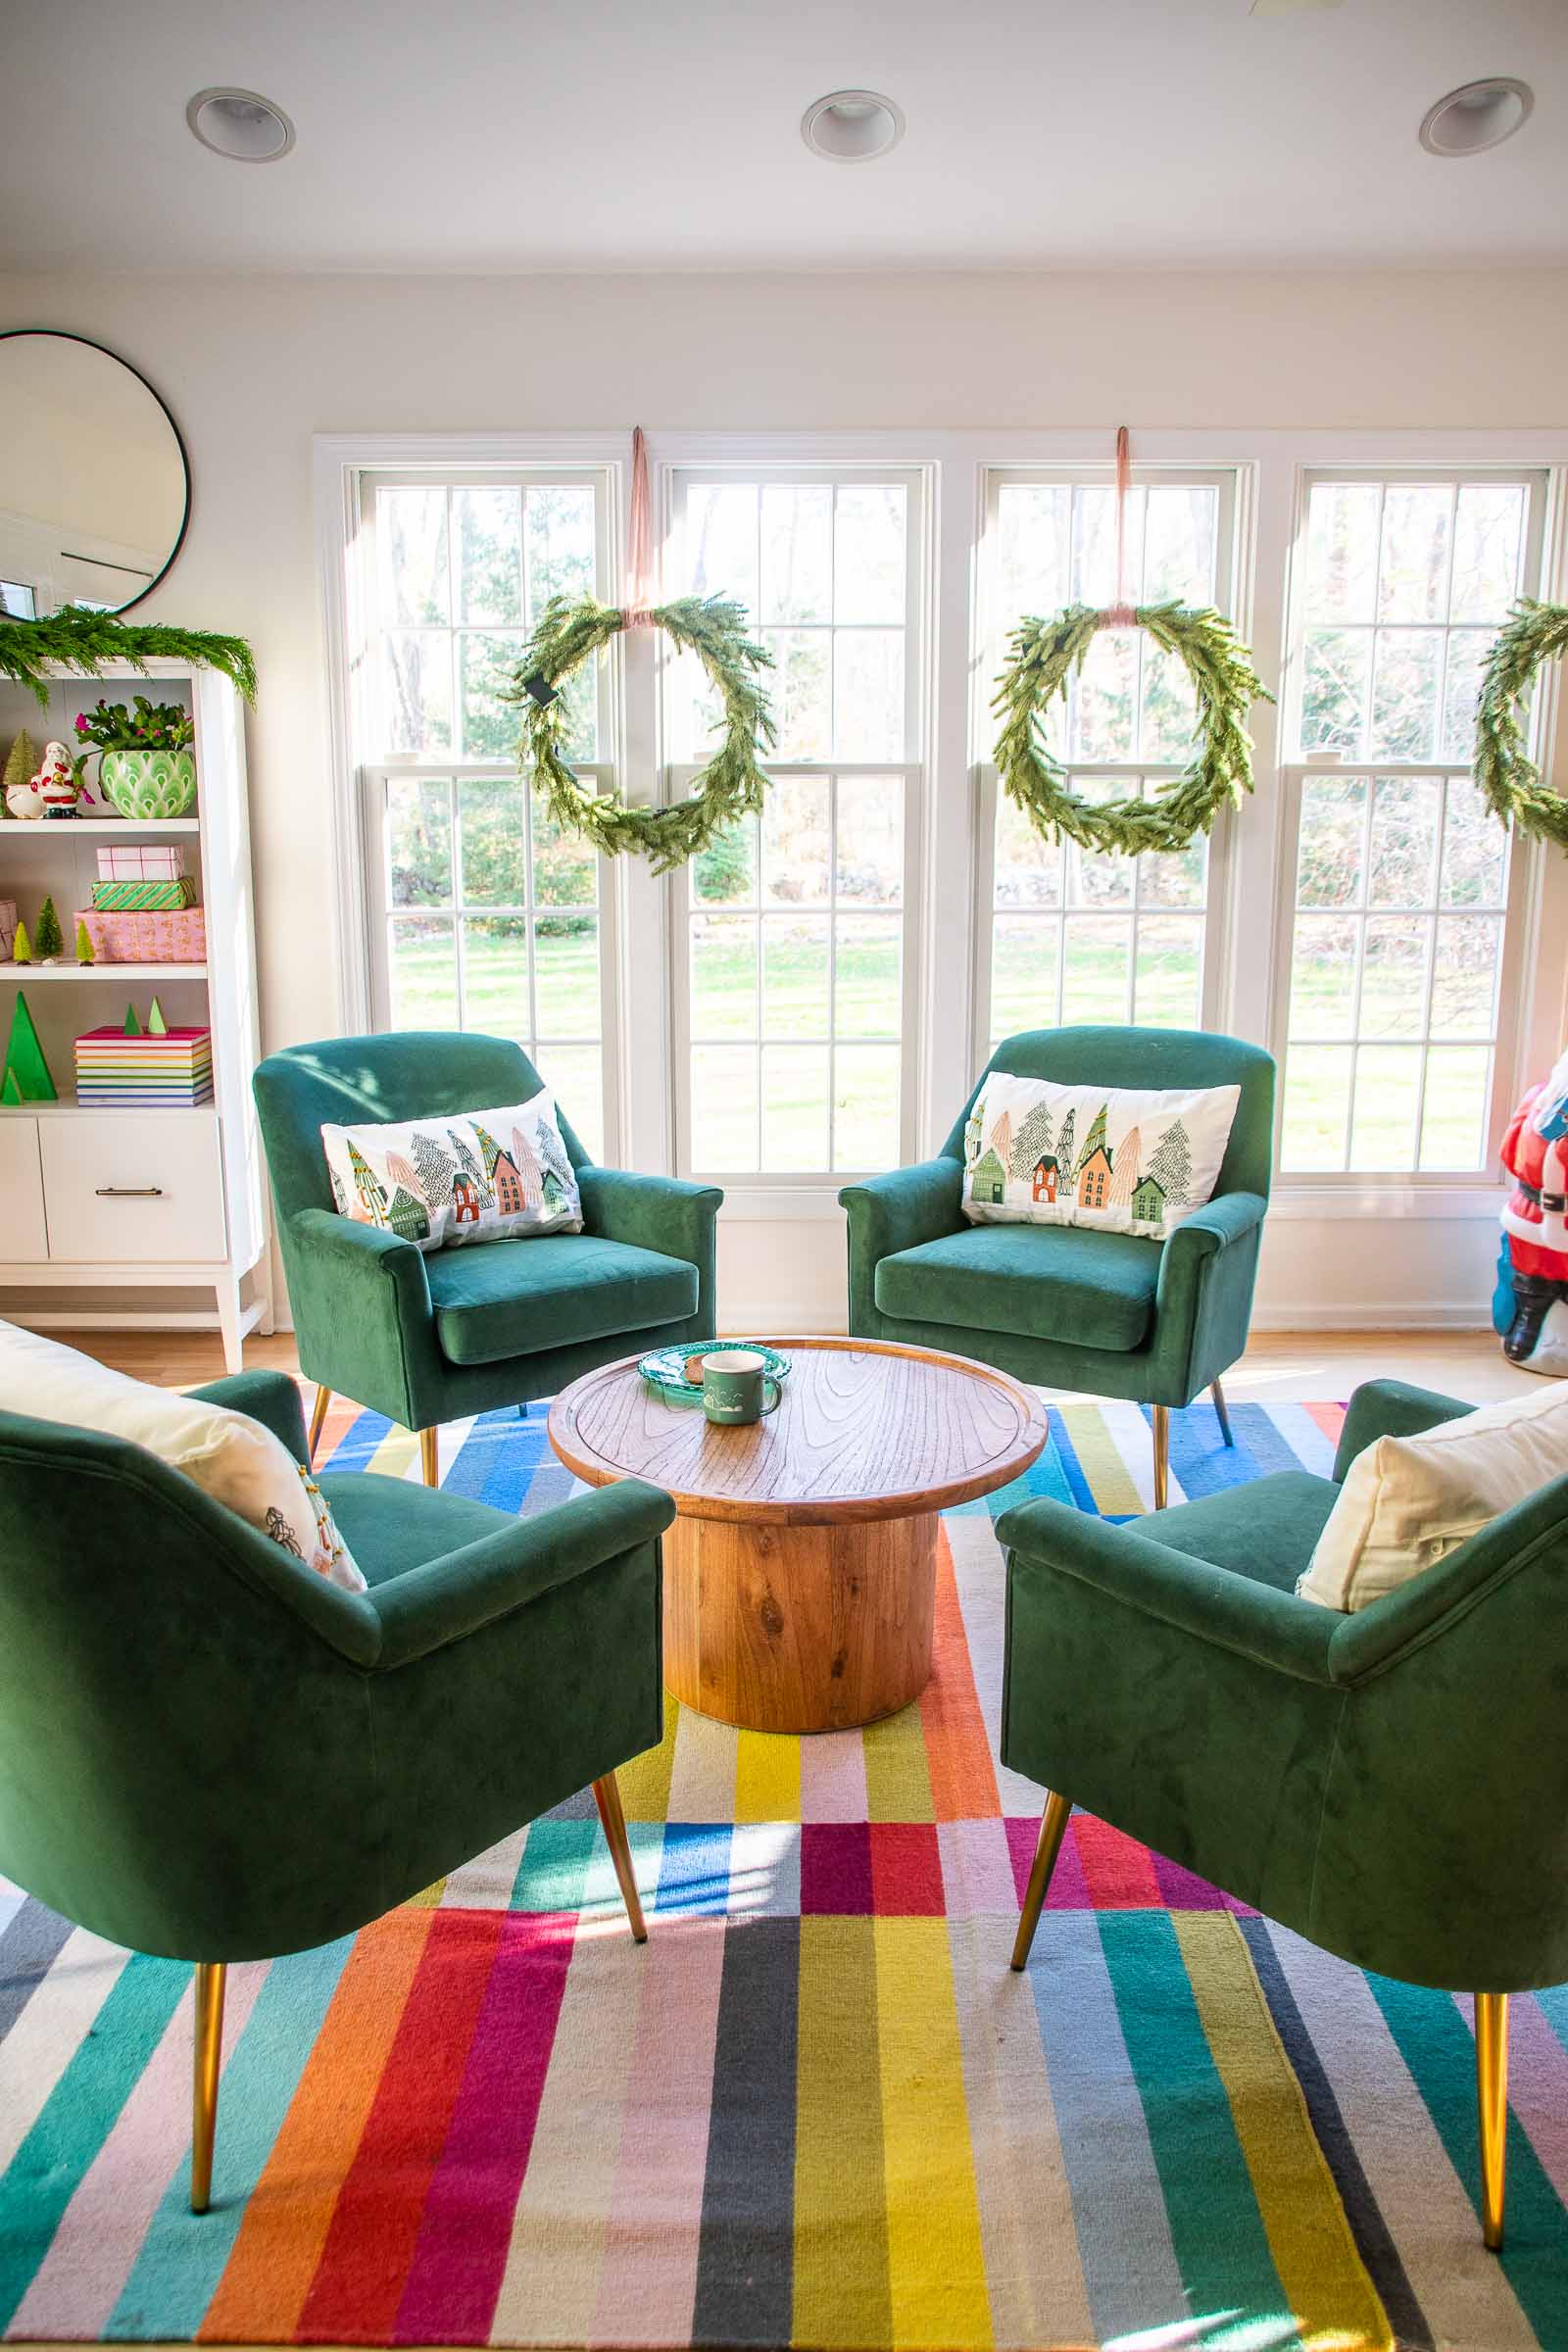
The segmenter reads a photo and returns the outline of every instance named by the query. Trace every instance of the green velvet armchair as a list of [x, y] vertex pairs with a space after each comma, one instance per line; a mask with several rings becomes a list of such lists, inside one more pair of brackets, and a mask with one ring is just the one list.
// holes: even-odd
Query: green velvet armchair
[[396, 1032], [298, 1046], [263, 1059], [253, 1077], [302, 1371], [318, 1385], [310, 1436], [312, 1456], [334, 1391], [419, 1434], [425, 1482], [437, 1484], [437, 1427], [446, 1420], [546, 1396], [617, 1355], [714, 1337], [714, 1226], [722, 1191], [669, 1178], [616, 1172], [594, 1164], [563, 1114], [562, 1132], [581, 1189], [584, 1232], [463, 1245], [427, 1254], [390, 1231], [336, 1214], [320, 1136], [321, 1125], [391, 1122], [522, 1102], [541, 1091], [534, 1065], [514, 1042], [466, 1033]]
[[[1073, 1026], [1016, 1034], [998, 1046], [936, 1158], [840, 1191], [849, 1221], [849, 1317], [851, 1334], [940, 1348], [995, 1365], [1027, 1382], [1152, 1404], [1155, 1506], [1164, 1507], [1168, 1482], [1168, 1410], [1211, 1387], [1226, 1444], [1232, 1437], [1219, 1376], [1245, 1349], [1261, 1231], [1271, 1178], [1274, 1062], [1264, 1051], [1224, 1035], [1129, 1027]], [[967, 1223], [960, 1210], [964, 1133], [970, 1107], [992, 1068], [1065, 1084], [1156, 1089], [1240, 1086], [1240, 1100], [1214, 1196], [1161, 1242], [1072, 1226]]]
[[[0, 1413], [0, 1872], [61, 1914], [121, 1944], [197, 1963], [191, 2205], [205, 2210], [211, 2181], [226, 1963], [312, 1947], [355, 1931], [591, 1783], [635, 1937], [645, 1934], [613, 1772], [662, 1737], [660, 1536], [675, 1514], [668, 1496], [637, 1482], [617, 1483], [524, 1522], [482, 1503], [372, 1474], [326, 1475], [320, 1486], [371, 1589], [354, 1595], [320, 1579], [154, 1456], [119, 1439]], [[306, 1429], [293, 1381], [262, 1372], [220, 1381], [197, 1394], [264, 1420], [303, 1462]]]
[[1351, 1459], [1382, 1434], [1409, 1435], [1471, 1409], [1445, 1396], [1380, 1381], [1352, 1396], [1332, 1480], [1282, 1472], [1169, 1510], [1150, 1534], [1040, 1500], [1005, 1511], [997, 1528], [1008, 1555], [1003, 1759], [1050, 1790], [1012, 1959], [1024, 1967], [1071, 1806], [1076, 1802], [1346, 1961], [1421, 1985], [1476, 1992], [1482, 2225], [1488, 2246], [1502, 2242], [1508, 1993], [1568, 1980], [1568, 1744], [1562, 1729], [1568, 1667], [1568, 1476], [1552, 1482], [1400, 1589], [1348, 1616], [1294, 1594]]

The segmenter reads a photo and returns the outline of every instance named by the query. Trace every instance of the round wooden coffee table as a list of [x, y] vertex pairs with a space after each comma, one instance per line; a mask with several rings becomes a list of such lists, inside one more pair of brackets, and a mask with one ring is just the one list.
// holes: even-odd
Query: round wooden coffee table
[[680, 1514], [664, 1539], [663, 1660], [665, 1685], [682, 1703], [734, 1725], [780, 1734], [843, 1730], [890, 1714], [916, 1698], [930, 1677], [938, 1512], [1004, 1486], [1035, 1461], [1049, 1435], [1044, 1405], [1004, 1373], [946, 1353], [862, 1340], [812, 1337], [777, 1341], [794, 1365], [777, 1411], [752, 1427], [711, 1426], [699, 1406], [668, 1405], [640, 1379], [633, 1356], [583, 1377], [556, 1398], [547, 1424], [553, 1449], [577, 1476], [597, 1487], [635, 1475], [670, 1492]]

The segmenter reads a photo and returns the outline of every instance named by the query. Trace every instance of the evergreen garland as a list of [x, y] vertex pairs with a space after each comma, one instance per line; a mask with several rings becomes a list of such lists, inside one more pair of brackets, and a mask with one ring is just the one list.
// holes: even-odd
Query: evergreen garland
[[1181, 851], [1200, 833], [1207, 834], [1221, 808], [1251, 790], [1250, 739], [1245, 724], [1252, 700], [1272, 700], [1228, 621], [1211, 609], [1196, 610], [1173, 602], [1134, 608], [1131, 618], [1162, 647], [1179, 658], [1196, 687], [1198, 751], [1179, 779], [1148, 801], [1127, 799], [1091, 806], [1069, 791], [1065, 769], [1043, 744], [1040, 720], [1055, 694], [1065, 695], [1069, 673], [1083, 662], [1100, 628], [1120, 624], [1123, 615], [1079, 603], [1049, 618], [1027, 617], [1015, 628], [993, 707], [1004, 715], [995, 754], [1004, 789], [1041, 834], [1049, 839], [1064, 836], [1086, 850], [1127, 855]]
[[144, 672], [152, 661], [162, 659], [214, 668], [228, 676], [248, 703], [254, 703], [257, 687], [254, 655], [243, 638], [154, 623], [123, 623], [108, 614], [70, 605], [55, 613], [29, 622], [8, 618], [0, 628], [0, 671], [28, 685], [41, 707], [47, 708], [49, 665], [95, 675], [105, 666], [122, 662]]
[[724, 739], [697, 779], [692, 797], [662, 808], [639, 807], [583, 788], [562, 753], [567, 707], [553, 690], [627, 626], [627, 612], [593, 600], [556, 597], [546, 606], [505, 699], [523, 709], [518, 766], [533, 769], [533, 783], [555, 822], [574, 832], [607, 857], [635, 851], [649, 858], [656, 873], [665, 873], [689, 861], [742, 816], [760, 811], [767, 783], [759, 756], [776, 741], [769, 702], [758, 674], [773, 664], [766, 650], [746, 635], [744, 607], [722, 598], [683, 598], [652, 609], [647, 618], [682, 649], [694, 651], [723, 703]]
[[1505, 826], [1510, 822], [1568, 851], [1568, 802], [1544, 785], [1539, 768], [1527, 756], [1523, 704], [1538, 669], [1548, 660], [1561, 658], [1568, 649], [1568, 607], [1521, 598], [1494, 643], [1486, 664], [1477, 704], [1473, 778], [1493, 811]]

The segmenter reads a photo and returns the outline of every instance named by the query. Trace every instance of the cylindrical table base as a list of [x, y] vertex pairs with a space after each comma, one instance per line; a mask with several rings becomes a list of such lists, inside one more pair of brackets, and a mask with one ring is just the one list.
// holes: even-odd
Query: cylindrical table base
[[933, 1639], [937, 1514], [795, 1528], [679, 1516], [663, 1539], [664, 1682], [675, 1698], [699, 1711], [743, 1728], [792, 1734], [846, 1730], [895, 1712], [918, 1696], [930, 1677]]

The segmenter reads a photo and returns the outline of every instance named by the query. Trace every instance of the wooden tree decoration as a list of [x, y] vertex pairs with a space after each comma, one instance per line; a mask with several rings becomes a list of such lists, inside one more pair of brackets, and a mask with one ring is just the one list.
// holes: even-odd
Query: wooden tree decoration
[[21, 1101], [53, 1102], [59, 1098], [24, 995], [18, 993], [5, 1065], [5, 1084], [16, 1083]]

